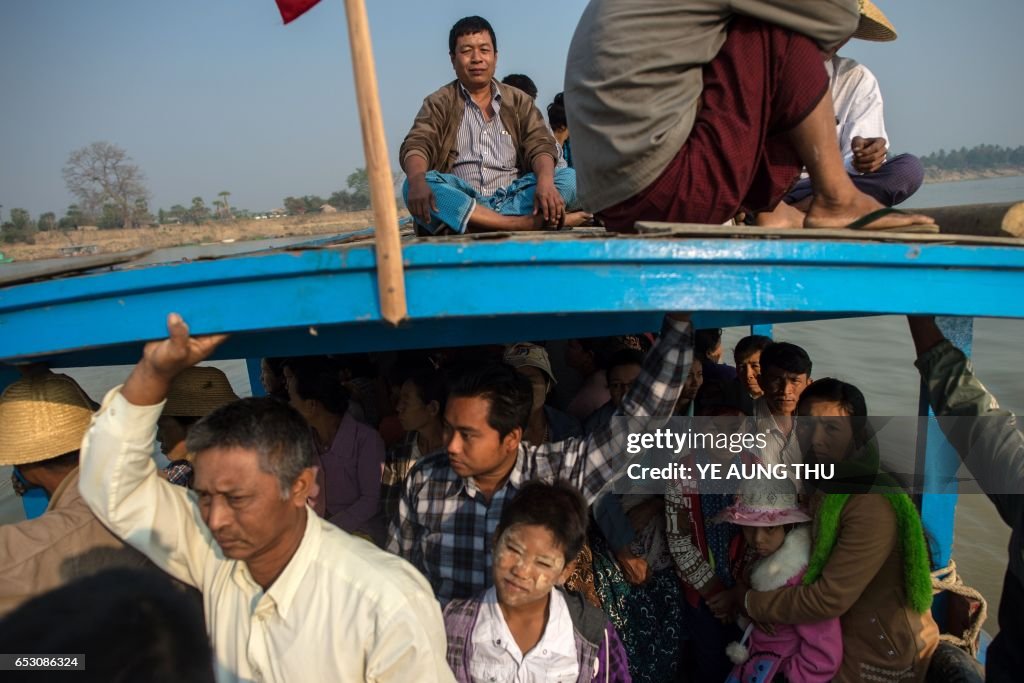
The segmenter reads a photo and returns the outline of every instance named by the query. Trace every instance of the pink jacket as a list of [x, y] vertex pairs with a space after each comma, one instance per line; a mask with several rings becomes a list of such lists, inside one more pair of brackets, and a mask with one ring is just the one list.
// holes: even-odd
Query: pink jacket
[[[730, 643], [726, 651], [736, 665], [726, 683], [768, 683], [780, 672], [787, 680], [808, 683], [827, 683], [835, 677], [842, 659], [842, 637], [839, 618], [833, 618], [821, 622], [791, 625], [774, 624], [775, 633], [770, 635], [751, 624], [744, 635], [745, 643]], [[758, 591], [771, 590], [785, 586], [799, 585], [805, 572], [811, 549], [810, 531], [806, 524], [788, 532], [782, 547], [772, 555], [757, 562], [751, 573], [751, 588]]]

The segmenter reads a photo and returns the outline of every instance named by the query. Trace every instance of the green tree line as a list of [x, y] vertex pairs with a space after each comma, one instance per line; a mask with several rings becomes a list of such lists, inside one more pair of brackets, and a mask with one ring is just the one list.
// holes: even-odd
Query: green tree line
[[985, 170], [1012, 167], [1024, 167], [1024, 145], [1014, 148], [997, 145], [982, 144], [969, 149], [964, 147], [947, 151], [943, 149], [920, 158], [925, 168], [954, 171]]

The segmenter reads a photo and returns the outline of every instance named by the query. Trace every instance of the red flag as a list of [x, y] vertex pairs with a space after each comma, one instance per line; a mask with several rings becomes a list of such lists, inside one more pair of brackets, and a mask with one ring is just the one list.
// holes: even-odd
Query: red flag
[[278, 6], [285, 25], [296, 19], [307, 11], [319, 2], [319, 0], [275, 0]]

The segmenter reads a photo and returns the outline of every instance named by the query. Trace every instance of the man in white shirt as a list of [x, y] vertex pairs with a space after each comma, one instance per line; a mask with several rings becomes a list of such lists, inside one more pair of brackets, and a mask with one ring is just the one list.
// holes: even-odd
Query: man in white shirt
[[801, 463], [803, 459], [794, 426], [794, 417], [798, 401], [804, 389], [811, 384], [812, 363], [806, 351], [797, 345], [785, 342], [777, 342], [767, 346], [760, 355], [761, 373], [758, 380], [763, 391], [762, 396], [754, 400], [754, 415], [757, 431], [766, 435], [767, 446], [756, 453], [764, 464], [772, 465], [781, 464], [788, 465]]
[[202, 591], [207, 630], [214, 646], [219, 681], [453, 681], [445, 660], [444, 628], [439, 608], [425, 579], [406, 561], [384, 552], [317, 517], [306, 505], [314, 485], [313, 446], [307, 424], [295, 410], [272, 399], [246, 399], [222, 406], [195, 425], [187, 438], [188, 451], [195, 454], [194, 494], [161, 478], [151, 457], [158, 421], [171, 380], [180, 372], [209, 356], [224, 336], [190, 338], [187, 325], [176, 313], [168, 316], [169, 339], [149, 343], [125, 384], [109, 392], [82, 444], [80, 489], [84, 499], [102, 522], [171, 575]]
[[[887, 158], [889, 142], [884, 123], [882, 97], [877, 79], [868, 68], [854, 60], [835, 54], [848, 40], [825, 55], [825, 65], [830, 81], [830, 87], [836, 118], [837, 133], [844, 164], [855, 186], [886, 206], [893, 206], [902, 202], [919, 189], [924, 180], [924, 170], [919, 158], [910, 154], [901, 154], [891, 159]], [[883, 13], [869, 0], [861, 5], [858, 29], [851, 37], [876, 42], [888, 42], [898, 38], [895, 30]], [[809, 205], [813, 192], [810, 180], [805, 175], [786, 196], [785, 202], [803, 210]]]

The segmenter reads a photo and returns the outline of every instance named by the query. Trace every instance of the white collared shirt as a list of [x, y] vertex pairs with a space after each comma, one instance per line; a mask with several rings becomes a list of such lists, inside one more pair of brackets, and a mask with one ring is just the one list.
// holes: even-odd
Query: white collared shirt
[[200, 515], [194, 494], [161, 478], [151, 457], [161, 405], [140, 407], [128, 403], [117, 388], [108, 393], [85, 438], [81, 453], [80, 491], [95, 514], [117, 535], [140, 550], [170, 575], [202, 591], [207, 631], [213, 643], [217, 681], [395, 681], [453, 681], [453, 676], [445, 661], [446, 646], [444, 625], [439, 608], [424, 577], [407, 562], [337, 528], [306, 508], [306, 526], [301, 543], [282, 573], [265, 592], [255, 581], [244, 563], [225, 558]]
[[850, 173], [857, 173], [853, 166], [853, 154], [851, 144], [853, 137], [874, 138], [880, 137], [886, 140], [887, 148], [889, 144], [884, 122], [883, 101], [877, 79], [868, 68], [852, 59], [836, 55], [824, 64], [830, 79], [830, 86], [836, 118], [838, 139], [845, 166]]
[[754, 400], [753, 405], [757, 431], [766, 435], [767, 447], [763, 449], [758, 449], [756, 453], [763, 463], [767, 465], [783, 464], [787, 465], [803, 463], [803, 459], [796, 432], [794, 416], [792, 429], [788, 435], [783, 432], [775, 418], [770, 412], [765, 395]]
[[469, 671], [474, 683], [574, 683], [579, 675], [579, 667], [572, 621], [565, 599], [558, 590], [551, 590], [549, 617], [540, 641], [524, 656], [512, 635], [499, 606], [495, 588], [491, 587], [485, 592], [472, 636], [473, 653]]

